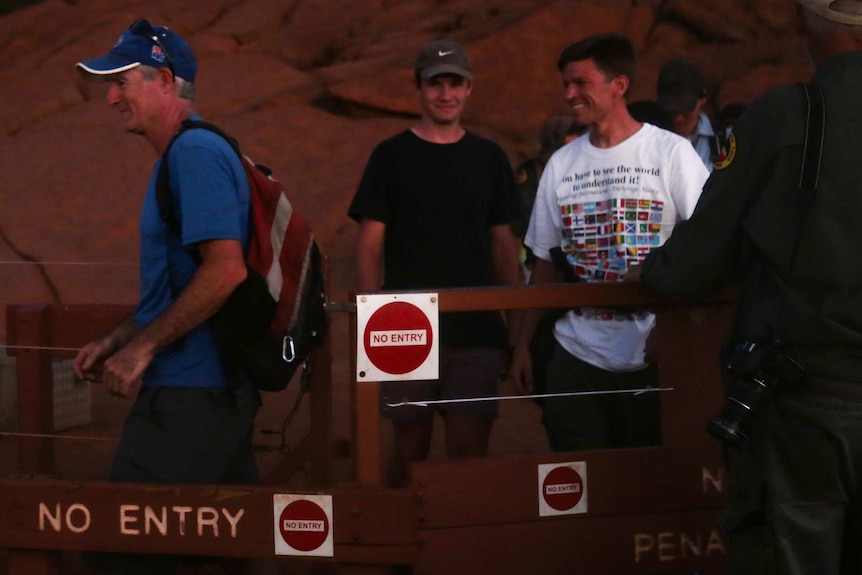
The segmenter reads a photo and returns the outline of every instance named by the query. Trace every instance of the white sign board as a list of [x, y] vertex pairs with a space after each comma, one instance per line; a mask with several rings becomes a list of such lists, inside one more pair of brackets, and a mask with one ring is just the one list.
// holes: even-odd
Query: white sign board
[[273, 494], [275, 555], [334, 557], [332, 499], [331, 495], [307, 495]]
[[539, 517], [550, 516], [580, 514], [587, 513], [588, 509], [587, 474], [587, 467], [586, 462], [574, 462], [547, 464], [539, 464], [538, 469], [538, 489]]
[[439, 375], [439, 323], [438, 300], [436, 293], [411, 294], [373, 294], [357, 296], [357, 375], [357, 381], [392, 381], [437, 379]]

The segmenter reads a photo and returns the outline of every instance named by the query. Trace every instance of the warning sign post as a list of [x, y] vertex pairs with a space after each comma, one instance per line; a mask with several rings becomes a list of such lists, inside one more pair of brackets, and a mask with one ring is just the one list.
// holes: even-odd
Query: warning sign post
[[416, 294], [381, 294], [361, 295], [357, 299], [357, 381], [381, 381], [437, 379], [439, 375], [439, 349], [437, 293]]
[[587, 484], [587, 474], [586, 461], [538, 465], [539, 511], [539, 516], [554, 516], [586, 513], [588, 509]]
[[332, 557], [334, 553], [332, 522], [332, 497], [328, 495], [305, 495], [273, 494], [275, 555], [280, 555]]

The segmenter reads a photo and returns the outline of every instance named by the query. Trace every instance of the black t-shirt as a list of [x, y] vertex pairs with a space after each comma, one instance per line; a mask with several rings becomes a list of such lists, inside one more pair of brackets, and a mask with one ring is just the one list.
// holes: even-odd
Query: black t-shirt
[[[517, 218], [519, 207], [512, 171], [505, 153], [492, 141], [467, 132], [456, 144], [437, 144], [421, 139], [411, 131], [405, 131], [379, 144], [372, 153], [348, 213], [354, 220], [371, 219], [386, 224], [384, 244], [384, 290], [486, 286], [495, 284], [491, 250], [490, 226], [510, 224]], [[506, 342], [501, 316], [498, 312], [445, 314], [441, 318], [442, 343], [454, 346], [504, 346]]]

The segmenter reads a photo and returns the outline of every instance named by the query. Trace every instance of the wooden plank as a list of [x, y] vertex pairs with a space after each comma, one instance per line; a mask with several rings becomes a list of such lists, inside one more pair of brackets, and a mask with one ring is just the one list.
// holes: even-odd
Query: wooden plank
[[705, 431], [708, 421], [719, 411], [725, 400], [721, 380], [719, 357], [720, 347], [727, 335], [732, 318], [733, 306], [723, 305], [707, 307], [660, 308], [657, 312], [656, 334], [658, 339], [657, 351], [660, 387], [673, 387], [674, 391], [661, 393], [662, 435], [664, 445], [688, 445], [702, 442], [709, 437]]
[[449, 575], [455, 573], [491, 573], [498, 575], [540, 574], [545, 575], [606, 575], [610, 574], [643, 575], [675, 574], [696, 572], [703, 575], [723, 572], [726, 561], [725, 541], [715, 527], [717, 511], [701, 510], [666, 514], [630, 515], [612, 518], [555, 518], [540, 522], [433, 530], [424, 530], [421, 534], [419, 557], [415, 572], [430, 575]]
[[7, 557], [7, 570], [8, 575], [61, 575], [61, 556], [60, 552], [42, 551], [18, 550], [9, 550]]
[[535, 521], [539, 519], [540, 488], [538, 466], [566, 462], [586, 462], [585, 494], [589, 517], [612, 516], [635, 513], [654, 513], [722, 507], [725, 484], [725, 474], [717, 441], [679, 448], [662, 447], [638, 449], [504, 457], [450, 461], [429, 461], [412, 464], [411, 484], [416, 489], [420, 502], [420, 517], [423, 528], [429, 529]]
[[[690, 300], [657, 294], [639, 284], [618, 282], [620, 283], [575, 283], [514, 287], [497, 286], [476, 288], [442, 289], [435, 290], [439, 297], [439, 308], [440, 312], [530, 308], [550, 308], [592, 306], [653, 306], [657, 307], [690, 305]], [[729, 289], [705, 300], [698, 300], [700, 304], [708, 303], [721, 304], [736, 300], [738, 296], [737, 290]], [[396, 293], [423, 293], [429, 290], [405, 290], [396, 292], [370, 292], [375, 294]], [[360, 292], [356, 297], [364, 295]]]
[[[273, 495], [286, 492], [271, 486], [182, 486], [36, 480], [0, 480], [0, 549], [46, 549], [142, 552], [261, 558], [275, 557]], [[335, 545], [335, 560], [350, 563], [398, 563], [415, 556], [418, 528], [415, 496], [407, 490], [345, 488], [333, 491], [333, 533]]]

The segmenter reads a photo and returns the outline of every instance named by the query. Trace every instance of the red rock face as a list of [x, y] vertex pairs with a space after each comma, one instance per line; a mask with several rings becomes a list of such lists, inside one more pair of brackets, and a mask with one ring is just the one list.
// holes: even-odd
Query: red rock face
[[118, 115], [105, 104], [105, 87], [82, 83], [73, 68], [76, 61], [105, 53], [131, 21], [142, 16], [178, 31], [191, 43], [199, 59], [198, 110], [238, 137], [247, 155], [270, 166], [289, 187], [296, 207], [306, 213], [331, 261], [333, 298], [342, 302], [353, 285], [353, 249], [356, 226], [344, 215], [371, 149], [380, 140], [412, 124], [417, 108], [411, 70], [416, 49], [428, 40], [447, 36], [466, 44], [474, 60], [475, 88], [464, 119], [469, 129], [498, 140], [515, 163], [537, 150], [539, 128], [546, 116], [564, 110], [555, 59], [566, 45], [596, 31], [621, 31], [633, 37], [639, 56], [639, 75], [630, 100], [654, 99], [658, 69], [668, 60], [685, 56], [701, 65], [711, 85], [711, 110], [733, 102], [746, 103], [772, 86], [804, 80], [812, 72], [791, 0], [603, 0], [560, 1], [532, 0], [367, 1], [343, 0], [251, 0], [238, 4], [216, 0], [189, 0], [180, 4], [159, 0], [146, 4], [107, 0], [73, 3], [50, 0], [0, 18], [0, 80], [4, 84], [0, 121], [0, 304], [11, 303], [58, 301], [66, 303], [133, 303], [137, 296], [137, 217], [155, 154], [143, 140], [121, 132]]

